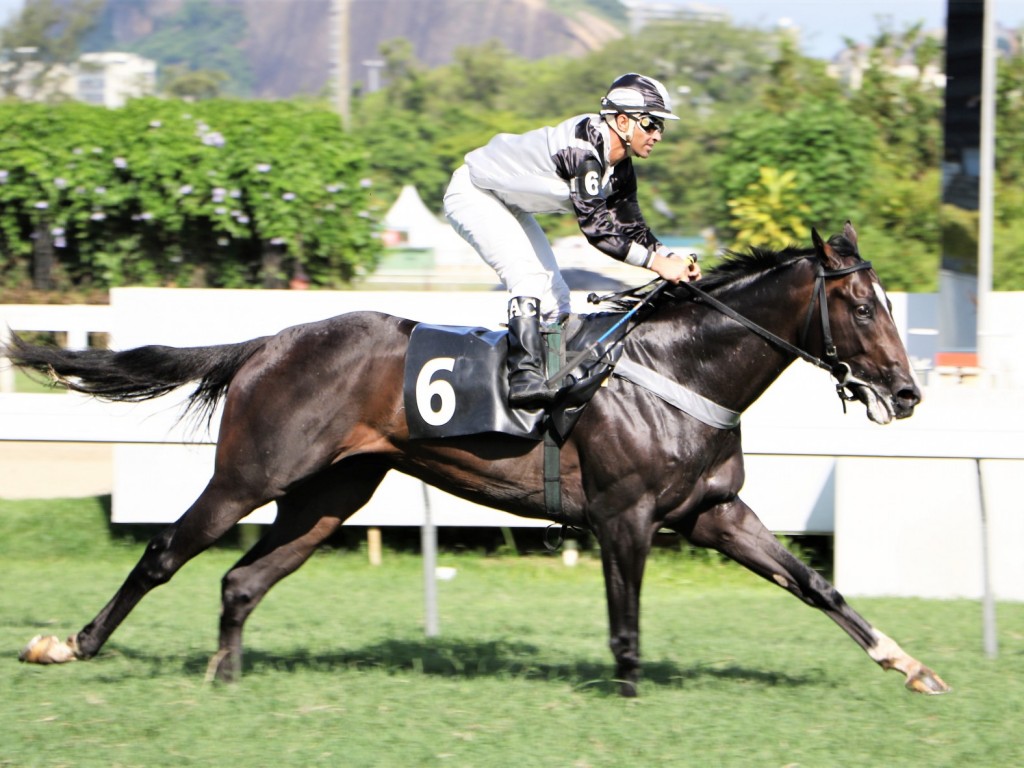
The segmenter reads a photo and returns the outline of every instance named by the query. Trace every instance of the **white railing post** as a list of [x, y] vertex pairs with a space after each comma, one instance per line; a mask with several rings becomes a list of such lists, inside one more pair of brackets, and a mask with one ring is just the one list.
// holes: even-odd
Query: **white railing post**
[[84, 350], [88, 348], [88, 330], [81, 328], [67, 329], [66, 336], [66, 348], [70, 350]]

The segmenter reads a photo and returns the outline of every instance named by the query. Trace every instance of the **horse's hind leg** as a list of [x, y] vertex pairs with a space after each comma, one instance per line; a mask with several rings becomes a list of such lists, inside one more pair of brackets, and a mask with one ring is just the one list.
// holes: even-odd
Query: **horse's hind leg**
[[90, 658], [96, 654], [115, 630], [144, 596], [153, 588], [169, 581], [182, 565], [217, 541], [239, 520], [254, 509], [262, 501], [246, 497], [229, 483], [223, 482], [216, 473], [201, 495], [178, 521], [166, 528], [149, 542], [143, 555], [114, 596], [91, 622], [65, 644], [52, 638], [36, 638], [22, 651], [21, 660], [48, 663]]
[[848, 605], [833, 585], [786, 550], [747, 505], [737, 498], [697, 516], [676, 529], [695, 545], [714, 548], [766, 579], [781, 586], [808, 604], [820, 609], [847, 632], [883, 669], [895, 669], [905, 674], [907, 689], [924, 693], [943, 693], [951, 690], [934, 672], [906, 653], [892, 640], [876, 629]]
[[387, 468], [367, 457], [351, 459], [324, 472], [292, 490], [278, 501], [278, 513], [274, 523], [260, 541], [235, 564], [222, 580], [222, 610], [218, 651], [210, 661], [207, 677], [227, 681], [238, 679], [242, 669], [242, 635], [245, 621], [274, 584], [297, 570], [342, 523], [368, 501], [387, 472]]

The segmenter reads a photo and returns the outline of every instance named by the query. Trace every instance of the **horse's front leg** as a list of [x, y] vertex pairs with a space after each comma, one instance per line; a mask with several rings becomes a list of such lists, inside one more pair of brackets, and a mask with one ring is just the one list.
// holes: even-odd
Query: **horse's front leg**
[[937, 674], [902, 650], [897, 643], [876, 629], [848, 605], [838, 591], [823, 577], [800, 561], [784, 548], [747, 505], [737, 498], [731, 502], [719, 505], [679, 525], [676, 529], [694, 544], [716, 549], [764, 578], [781, 586], [808, 604], [820, 609], [847, 632], [883, 669], [894, 669], [904, 673], [908, 690], [931, 694], [946, 693], [951, 689]]
[[640, 672], [639, 631], [640, 592], [645, 565], [651, 546], [651, 535], [641, 525], [618, 519], [596, 530], [600, 544], [609, 616], [610, 636], [610, 647], [616, 661], [616, 678], [620, 683], [620, 692], [623, 696], [636, 697]]

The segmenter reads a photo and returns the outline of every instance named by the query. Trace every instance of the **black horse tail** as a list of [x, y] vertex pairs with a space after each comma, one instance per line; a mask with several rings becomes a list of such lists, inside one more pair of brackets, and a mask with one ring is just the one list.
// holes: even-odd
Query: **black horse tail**
[[152, 345], [119, 351], [93, 349], [85, 350], [67, 350], [52, 346], [31, 345], [12, 333], [12, 340], [2, 352], [15, 366], [40, 372], [70, 389], [110, 401], [137, 402], [153, 399], [193, 381], [200, 382], [189, 397], [185, 411], [209, 418], [237, 372], [246, 361], [267, 342], [268, 336], [234, 344], [186, 348]]

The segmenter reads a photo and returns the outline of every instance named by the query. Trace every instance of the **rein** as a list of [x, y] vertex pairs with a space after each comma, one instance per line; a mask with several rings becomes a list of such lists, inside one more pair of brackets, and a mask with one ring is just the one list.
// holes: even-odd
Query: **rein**
[[[619, 320], [603, 334], [572, 358], [553, 375], [548, 378], [546, 382], [548, 386], [554, 385], [590, 355], [599, 345], [605, 341], [641, 309], [652, 302], [655, 297], [669, 286], [669, 282], [662, 280], [656, 280], [637, 289], [619, 294], [612, 294], [608, 296], [600, 297], [592, 293], [588, 297], [588, 301], [592, 303], [599, 303], [611, 297], [626, 295], [634, 295], [651, 285], [657, 283], [656, 287], [651, 290]], [[627, 329], [616, 343], [621, 343], [628, 331]]]
[[[784, 351], [830, 373], [836, 380], [836, 392], [846, 412], [846, 403], [857, 399], [851, 388], [858, 385], [869, 386], [853, 375], [850, 366], [840, 360], [832, 337], [825, 286], [825, 280], [848, 276], [856, 272], [872, 268], [871, 261], [861, 261], [853, 265], [834, 270], [827, 270], [820, 262], [817, 266], [815, 281], [800, 337], [800, 346], [796, 346], [746, 317], [698, 287], [694, 282], [679, 283], [692, 293], [696, 299], [705, 303]], [[585, 348], [547, 380], [549, 385], [553, 384], [577, 365], [640, 310], [671, 284], [659, 279], [635, 289], [603, 296], [589, 295], [588, 302], [599, 303], [611, 298], [645, 295], [624, 316], [599, 338]], [[804, 350], [813, 319], [815, 302], [819, 308], [824, 350], [824, 360]], [[621, 343], [628, 331], [615, 341]]]
[[850, 366], [839, 359], [831, 334], [825, 286], [825, 280], [844, 276], [873, 267], [869, 261], [861, 261], [856, 264], [836, 270], [827, 270], [819, 263], [815, 279], [815, 286], [808, 306], [800, 339], [801, 346], [805, 345], [813, 316], [813, 311], [816, 299], [819, 307], [824, 345], [824, 359], [814, 356], [802, 348], [794, 345], [742, 315], [690, 282], [681, 283], [699, 299], [783, 350], [830, 373], [837, 381], [836, 390], [846, 412], [846, 402], [857, 400], [850, 387], [867, 384], [853, 376]]

